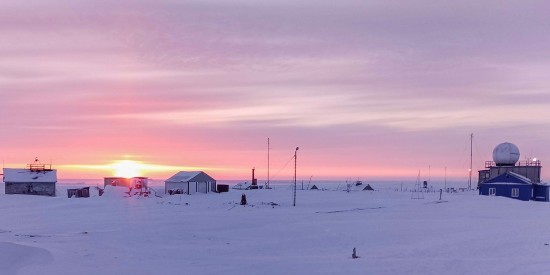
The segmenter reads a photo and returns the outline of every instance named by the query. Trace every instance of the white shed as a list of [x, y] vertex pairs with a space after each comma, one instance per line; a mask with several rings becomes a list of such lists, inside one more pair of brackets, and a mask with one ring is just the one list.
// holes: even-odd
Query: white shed
[[200, 171], [180, 171], [165, 181], [165, 193], [169, 193], [169, 190], [179, 190], [186, 194], [203, 193], [216, 192], [216, 180], [204, 172]]

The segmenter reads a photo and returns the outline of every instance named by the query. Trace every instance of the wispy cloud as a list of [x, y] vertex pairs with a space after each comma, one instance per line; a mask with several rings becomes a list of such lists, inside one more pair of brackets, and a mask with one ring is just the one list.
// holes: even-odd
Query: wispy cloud
[[[550, 65], [546, 58], [550, 53], [550, 39], [547, 33], [549, 3], [537, 1], [520, 2], [476, 1], [445, 2], [426, 0], [395, 3], [384, 1], [273, 1], [118, 1], [114, 2], [33, 0], [23, 2], [9, 0], [0, 2], [0, 111], [3, 140], [0, 150], [15, 163], [39, 153], [52, 155], [65, 163], [88, 163], [77, 158], [89, 159], [93, 163], [106, 163], [118, 155], [131, 154], [151, 157], [167, 166], [149, 168], [153, 171], [180, 169], [179, 163], [198, 163], [202, 167], [248, 167], [259, 153], [254, 150], [246, 151], [249, 145], [266, 136], [276, 136], [290, 148], [299, 141], [316, 146], [318, 155], [335, 154], [342, 148], [349, 149], [349, 163], [342, 159], [342, 166], [357, 166], [354, 172], [377, 164], [362, 158], [369, 144], [376, 144], [372, 154], [378, 156], [386, 151], [405, 152], [406, 163], [416, 162], [417, 153], [410, 153], [407, 142], [387, 138], [397, 133], [413, 138], [418, 147], [430, 152], [434, 134], [450, 139], [465, 132], [476, 131], [486, 136], [484, 147], [506, 137], [529, 141], [543, 154], [550, 154], [542, 142], [550, 138], [549, 125], [543, 118], [550, 115], [550, 81], [547, 76]], [[441, 162], [454, 160], [440, 151], [452, 149], [454, 141], [430, 154]], [[104, 166], [62, 166], [67, 169], [109, 169]], [[318, 167], [331, 167], [331, 163], [312, 159]]]

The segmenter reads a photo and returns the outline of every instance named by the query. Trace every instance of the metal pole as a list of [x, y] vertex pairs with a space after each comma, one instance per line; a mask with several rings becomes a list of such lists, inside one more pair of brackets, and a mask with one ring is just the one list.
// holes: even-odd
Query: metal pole
[[297, 179], [297, 152], [299, 149], [299, 147], [296, 147], [294, 158], [295, 160], [294, 183], [294, 191], [293, 202], [293, 206], [296, 206], [296, 197]]
[[470, 137], [470, 160], [469, 177], [468, 190], [471, 190], [472, 177], [472, 173], [473, 153], [473, 132]]
[[445, 186], [445, 191], [447, 192], [446, 184], [447, 182], [447, 177], [446, 179], [447, 175], [447, 167], [445, 167], [445, 182], [444, 180]]
[[267, 175], [267, 189], [270, 189], [270, 169], [269, 171], [270, 167], [270, 140], [268, 137], [268, 143], [267, 141], [268, 147], [268, 160], [267, 158], [268, 163], [266, 164], [268, 164]]

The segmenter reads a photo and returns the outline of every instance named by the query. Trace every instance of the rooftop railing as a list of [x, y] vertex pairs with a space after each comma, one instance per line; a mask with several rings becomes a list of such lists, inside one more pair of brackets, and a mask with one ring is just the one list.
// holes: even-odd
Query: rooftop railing
[[39, 171], [48, 171], [52, 170], [51, 168], [51, 164], [39, 164], [33, 163], [35, 164], [27, 164], [27, 169], [34, 172]]
[[[515, 164], [514, 166], [541, 166], [541, 161], [539, 160], [527, 160], [525, 161], [521, 161]], [[497, 166], [495, 162], [493, 161], [486, 161], [485, 164], [485, 168], [495, 167]]]

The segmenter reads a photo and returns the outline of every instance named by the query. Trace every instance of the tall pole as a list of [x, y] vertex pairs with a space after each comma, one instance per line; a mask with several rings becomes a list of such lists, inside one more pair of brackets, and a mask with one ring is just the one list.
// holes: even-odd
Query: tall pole
[[471, 190], [472, 178], [472, 173], [473, 155], [473, 133], [471, 133], [470, 138], [470, 163], [469, 174], [469, 178], [468, 189]]
[[251, 181], [253, 186], [256, 185], [255, 176], [255, 167], [253, 167], [252, 170], [252, 181]]
[[431, 165], [429, 165], [429, 170], [428, 183], [431, 184]]
[[296, 206], [296, 197], [297, 179], [297, 152], [299, 149], [299, 147], [296, 147], [295, 153], [294, 156], [295, 161], [294, 182], [294, 191], [293, 202], [293, 206]]
[[270, 158], [270, 140], [269, 137], [267, 143], [268, 147], [268, 151], [267, 168], [267, 189], [270, 189]]
[[447, 167], [445, 167], [445, 179], [444, 181], [445, 185], [445, 189], [447, 193], [446, 183], [447, 185]]

